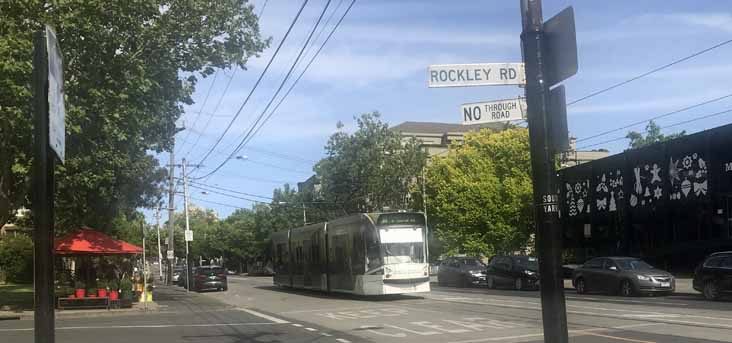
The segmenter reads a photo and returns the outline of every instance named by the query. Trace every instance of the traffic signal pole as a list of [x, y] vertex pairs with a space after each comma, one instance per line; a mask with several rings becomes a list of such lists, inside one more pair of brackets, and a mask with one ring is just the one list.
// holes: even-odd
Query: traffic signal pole
[[536, 247], [539, 256], [542, 314], [545, 343], [568, 343], [567, 322], [563, 278], [561, 271], [561, 229], [558, 210], [558, 178], [555, 166], [555, 150], [552, 143], [550, 119], [547, 112], [549, 96], [549, 86], [545, 78], [547, 67], [545, 59], [545, 38], [543, 34], [543, 22], [540, 0], [521, 0], [523, 30], [521, 37], [526, 76], [526, 85], [525, 90], [527, 105], [533, 187], [533, 194], [536, 229]]

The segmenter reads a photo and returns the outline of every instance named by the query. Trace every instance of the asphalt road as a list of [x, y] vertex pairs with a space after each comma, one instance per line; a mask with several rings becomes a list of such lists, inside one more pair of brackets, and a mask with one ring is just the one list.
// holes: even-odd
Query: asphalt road
[[[205, 295], [238, 307], [256, 308], [278, 318], [347, 334], [352, 340], [379, 342], [445, 342], [461, 343], [484, 342], [543, 342], [539, 293], [535, 291], [520, 292], [508, 290], [467, 289], [434, 286], [432, 292], [417, 296], [363, 297], [286, 289], [272, 286], [271, 278], [255, 277], [231, 277], [228, 293], [206, 293]], [[673, 296], [628, 298], [599, 295], [578, 295], [569, 289], [566, 294], [571, 342], [732, 342], [732, 301], [708, 302], [695, 294], [682, 294]]]
[[[255, 277], [230, 277], [228, 292], [187, 293], [181, 288], [161, 289], [157, 292], [158, 312], [90, 315], [80, 311], [78, 316], [66, 314], [57, 319], [57, 342], [153, 343], [172, 342], [325, 342], [329, 343], [374, 342], [464, 343], [481, 342], [543, 342], [538, 292], [434, 287], [432, 292], [418, 296], [363, 297], [286, 289], [272, 286], [271, 278]], [[600, 295], [577, 295], [568, 290], [567, 301], [571, 342], [583, 343], [664, 342], [732, 342], [732, 301], [708, 302], [693, 294], [647, 298], [624, 298]], [[32, 320], [0, 321], [0, 342], [33, 342]]]

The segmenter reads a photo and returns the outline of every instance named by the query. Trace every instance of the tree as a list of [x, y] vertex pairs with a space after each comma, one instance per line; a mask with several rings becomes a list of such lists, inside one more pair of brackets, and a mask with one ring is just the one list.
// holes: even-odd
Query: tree
[[[328, 156], [320, 161], [315, 167], [316, 174], [320, 180], [322, 200], [326, 203], [337, 204], [344, 211], [350, 213], [380, 210], [385, 207], [393, 209], [405, 209], [411, 206], [409, 198], [410, 189], [426, 162], [426, 153], [421, 150], [415, 139], [403, 141], [399, 133], [389, 129], [388, 125], [380, 121], [378, 112], [364, 114], [355, 119], [359, 128], [351, 135], [341, 130], [331, 136], [325, 148]], [[339, 130], [343, 127], [339, 122]]]
[[463, 253], [477, 255], [512, 252], [526, 247], [529, 243], [530, 235], [533, 230], [531, 169], [529, 150], [528, 129], [514, 128], [500, 132], [484, 129], [476, 133], [467, 133], [463, 145], [452, 146], [446, 156], [433, 158], [426, 171], [426, 188], [428, 196], [428, 211], [435, 234], [448, 255]]
[[659, 142], [663, 142], [684, 136], [687, 132], [685, 130], [680, 132], [667, 135], [661, 134], [661, 129], [652, 119], [646, 127], [646, 133], [645, 138], [641, 132], [631, 131], [626, 135], [626, 138], [630, 139], [629, 146], [630, 149], [636, 149]]
[[21, 283], [31, 282], [33, 279], [33, 241], [29, 236], [22, 234], [14, 236], [7, 236], [0, 240], [0, 273], [4, 273], [6, 281]]
[[111, 221], [119, 214], [132, 215], [136, 208], [154, 206], [160, 193], [158, 185], [165, 179], [165, 172], [147, 152], [171, 150], [176, 121], [183, 112], [182, 104], [192, 104], [191, 96], [199, 78], [212, 75], [219, 69], [246, 66], [248, 59], [262, 51], [270, 42], [261, 38], [257, 19], [246, 0], [146, 0], [114, 1], [92, 0], [43, 1], [42, 0], [0, 2], [0, 104], [0, 116], [4, 122], [0, 153], [0, 223], [5, 223], [15, 209], [29, 206], [31, 147], [30, 85], [32, 54], [32, 34], [48, 23], [57, 30], [64, 61], [66, 108], [66, 163], [57, 167], [57, 227], [71, 229], [83, 223], [103, 231], [111, 230]]

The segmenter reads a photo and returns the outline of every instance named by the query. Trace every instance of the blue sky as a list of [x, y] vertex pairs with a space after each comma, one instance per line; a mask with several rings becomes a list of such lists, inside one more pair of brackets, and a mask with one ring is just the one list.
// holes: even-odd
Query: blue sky
[[[204, 183], [253, 194], [271, 196], [272, 190], [286, 182], [293, 184], [309, 177], [314, 163], [324, 155], [324, 146], [340, 120], [346, 125], [345, 130], [353, 130], [353, 116], [376, 110], [382, 113], [382, 119], [392, 125], [407, 121], [461, 122], [459, 104], [513, 97], [523, 94], [523, 89], [513, 86], [428, 89], [427, 66], [432, 64], [499, 62], [521, 62], [519, 1], [374, 1], [359, 0], [355, 5], [324, 50], [273, 117], [241, 152], [249, 160], [231, 160]], [[570, 4], [575, 10], [579, 58], [579, 73], [565, 82], [568, 102], [708, 47], [732, 38], [732, 7], [729, 1], [558, 1], [544, 0], [544, 19], [549, 18]], [[732, 48], [729, 44], [660, 72], [568, 107], [569, 134], [581, 138], [731, 93]], [[259, 58], [251, 59], [247, 71], [223, 71], [200, 82], [194, 96], [195, 104], [187, 108], [179, 124], [189, 129], [177, 135], [176, 160], [186, 156], [190, 163], [197, 163], [224, 130], [266, 64], [300, 5], [300, 1], [268, 0], [260, 22], [262, 34], [273, 39], [272, 46]], [[222, 162], [267, 103], [295, 57], [326, 1], [311, 0], [260, 86], [216, 151], [194, 175], [202, 175]], [[214, 194], [204, 194], [191, 188], [194, 205], [215, 209], [223, 218], [235, 209], [229, 206], [250, 207], [252, 202]], [[732, 97], [724, 100], [659, 120], [661, 126], [732, 108]], [[731, 113], [664, 130], [667, 134], [683, 129], [694, 132], [730, 123]], [[328, 26], [328, 31], [350, 1], [333, 0], [330, 8], [338, 11]], [[628, 145], [625, 140], [591, 147], [609, 149], [613, 154], [621, 151]], [[623, 136], [624, 131], [577, 143], [579, 147]], [[253, 1], [258, 14], [266, 0]], [[166, 154], [159, 156], [161, 164], [169, 161]], [[180, 211], [182, 198], [178, 197], [175, 203]], [[231, 77], [229, 91], [224, 90]], [[319, 46], [325, 33], [316, 42]]]

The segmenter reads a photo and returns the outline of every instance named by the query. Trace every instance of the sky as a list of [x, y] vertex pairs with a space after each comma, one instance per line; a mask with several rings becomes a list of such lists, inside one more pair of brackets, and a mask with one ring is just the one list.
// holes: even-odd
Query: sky
[[[496, 86], [453, 88], [427, 88], [429, 64], [521, 62], [519, 1], [415, 1], [358, 0], [318, 57], [272, 117], [236, 156], [226, 160], [272, 97], [296, 57], [327, 1], [310, 0], [256, 91], [213, 153], [202, 162], [203, 155], [213, 146], [244, 102], [303, 2], [292, 0], [253, 0], [255, 14], [261, 12], [260, 25], [263, 36], [272, 38], [272, 44], [257, 58], [250, 59], [246, 70], [224, 70], [199, 82], [191, 104], [177, 125], [187, 128], [176, 136], [175, 163], [185, 157], [190, 164], [202, 163], [202, 168], [189, 168], [192, 178], [204, 176], [226, 161], [217, 172], [196, 182], [263, 197], [238, 196], [267, 202], [274, 189], [286, 183], [295, 185], [313, 175], [312, 167], [325, 153], [324, 146], [340, 121], [346, 131], [354, 131], [354, 116], [377, 110], [391, 127], [405, 121], [461, 122], [460, 104], [518, 97], [524, 90], [516, 86]], [[579, 65], [578, 73], [564, 82], [569, 102], [732, 38], [732, 12], [729, 1], [592, 1], [544, 0], [543, 11], [545, 20], [571, 5], [575, 11]], [[644, 131], [645, 123], [589, 140], [583, 138], [732, 93], [731, 43], [681, 63], [568, 107], [569, 134], [577, 138], [580, 150], [605, 148], [613, 154], [621, 152], [629, 145], [626, 139], [603, 143], [624, 136], [628, 130]], [[254, 202], [189, 188], [193, 205], [214, 209], [222, 219], [238, 208], [250, 208]], [[662, 118], [656, 122], [663, 127], [732, 108], [732, 97]], [[332, 0], [321, 24], [328, 23], [323, 34], [315, 33], [314, 47], [305, 49], [304, 62], [294, 69], [297, 76], [351, 1]], [[686, 130], [689, 134], [732, 122], [732, 112], [663, 129], [663, 134]], [[157, 155], [161, 164], [168, 164], [168, 154]], [[275, 106], [292, 82], [293, 76], [275, 101]], [[176, 209], [181, 210], [182, 196], [176, 197]]]

